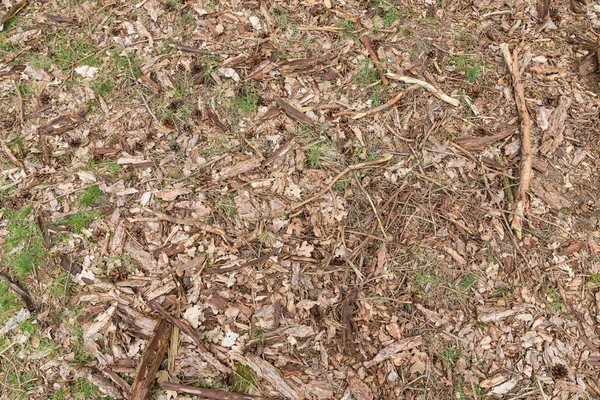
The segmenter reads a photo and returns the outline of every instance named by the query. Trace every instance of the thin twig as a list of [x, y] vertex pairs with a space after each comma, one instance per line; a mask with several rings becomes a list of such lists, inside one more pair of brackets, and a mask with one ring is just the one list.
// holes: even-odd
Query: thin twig
[[530, 126], [530, 119], [525, 100], [524, 89], [520, 79], [516, 47], [512, 58], [507, 43], [501, 43], [500, 47], [509, 71], [512, 77], [515, 96], [515, 100], [521, 121], [521, 168], [520, 173], [519, 186], [516, 197], [516, 202], [513, 209], [514, 215], [511, 221], [511, 227], [515, 232], [518, 239], [522, 240], [522, 227], [525, 212], [529, 205], [528, 194], [531, 178], [532, 160]]
[[365, 189], [360, 181], [360, 178], [356, 172], [354, 172], [355, 177], [357, 181], [357, 183], [359, 187], [363, 193], [367, 198], [376, 217], [378, 224], [379, 228], [383, 234], [384, 237], [388, 237], [386, 232], [382, 221], [380, 217], [376, 207], [371, 197], [367, 191]]
[[319, 198], [325, 194], [332, 189], [335, 184], [348, 173], [351, 171], [367, 168], [387, 162], [393, 158], [390, 154], [379, 159], [367, 162], [356, 164], [348, 167], [338, 174], [325, 188], [315, 195], [301, 202], [296, 204], [291, 207], [290, 211], [293, 211], [304, 206], [309, 203]]
[[379, 112], [387, 109], [391, 107], [397, 103], [406, 93], [407, 92], [401, 92], [387, 102], [382, 105], [379, 106], [357, 114], [353, 117], [354, 120], [362, 118], [366, 116], [372, 115]]
[[19, 118], [20, 122], [20, 126], [22, 127], [24, 123], [24, 114], [23, 109], [24, 105], [23, 104], [23, 98], [20, 91], [18, 84], [13, 80], [12, 82], [17, 94], [19, 100], [18, 105]]

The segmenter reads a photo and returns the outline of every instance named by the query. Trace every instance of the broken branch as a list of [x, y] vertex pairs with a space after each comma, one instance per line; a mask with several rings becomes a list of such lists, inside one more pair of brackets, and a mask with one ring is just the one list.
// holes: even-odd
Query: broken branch
[[459, 100], [453, 98], [445, 94], [437, 89], [432, 85], [425, 81], [413, 78], [407, 77], [392, 73], [387, 73], [386, 76], [391, 79], [403, 82], [409, 84], [416, 84], [421, 86], [427, 90], [439, 99], [445, 102], [454, 106], [458, 106], [460, 104]]
[[530, 119], [525, 101], [524, 88], [520, 80], [520, 76], [516, 48], [512, 57], [507, 44], [503, 42], [500, 46], [505, 61], [512, 78], [516, 104], [521, 122], [521, 167], [519, 183], [519, 187], [517, 192], [515, 205], [513, 210], [514, 214], [511, 219], [511, 227], [520, 241], [522, 238], [522, 227], [525, 211], [528, 207], [528, 192], [531, 180], [532, 158], [530, 128]]

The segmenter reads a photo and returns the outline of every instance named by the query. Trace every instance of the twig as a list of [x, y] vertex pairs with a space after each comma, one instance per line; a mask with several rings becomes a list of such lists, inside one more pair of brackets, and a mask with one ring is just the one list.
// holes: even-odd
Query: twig
[[20, 91], [18, 84], [13, 80], [12, 82], [17, 94], [19, 100], [18, 107], [20, 123], [21, 128], [22, 127], [24, 122], [23, 101], [23, 98]]
[[387, 85], [389, 82], [386, 77], [378, 57], [367, 35], [363, 35], [360, 39], [363, 44], [367, 50], [372, 61], [377, 69], [378, 73], [383, 84]]
[[530, 119], [525, 101], [524, 88], [520, 80], [520, 76], [517, 55], [517, 49], [515, 48], [512, 58], [507, 43], [501, 43], [500, 47], [509, 71], [512, 77], [515, 96], [515, 100], [521, 121], [521, 169], [520, 173], [519, 186], [516, 197], [516, 202], [513, 211], [515, 213], [511, 221], [511, 227], [520, 241], [522, 238], [522, 228], [525, 211], [529, 207], [528, 194], [531, 179], [532, 159], [530, 129]]
[[382, 221], [380, 217], [376, 207], [370, 195], [369, 194], [365, 189], [360, 181], [359, 175], [355, 172], [354, 173], [355, 177], [357, 181], [357, 183], [359, 187], [363, 193], [367, 198], [375, 215], [380, 229], [383, 234], [384, 237], [388, 237], [386, 232]]
[[387, 109], [391, 107], [397, 103], [406, 93], [407, 92], [401, 92], [387, 102], [382, 105], [379, 106], [357, 114], [353, 117], [354, 120], [362, 118], [366, 116], [372, 115], [379, 112]]
[[407, 77], [392, 73], [387, 73], [386, 76], [391, 79], [403, 82], [409, 84], [416, 84], [421, 86], [427, 90], [431, 93], [436, 97], [441, 100], [456, 107], [460, 104], [459, 100], [453, 98], [436, 89], [433, 85], [429, 84], [428, 82], [413, 78]]
[[319, 198], [331, 190], [336, 183], [348, 173], [351, 171], [367, 168], [387, 162], [393, 158], [390, 154], [379, 159], [367, 162], [357, 164], [350, 166], [345, 169], [334, 178], [325, 188], [315, 195], [301, 202], [296, 204], [291, 207], [290, 211], [293, 211], [304, 206], [309, 203]]
[[252, 400], [263, 399], [263, 397], [259, 397], [238, 393], [223, 391], [224, 390], [200, 388], [196, 386], [187, 385], [169, 382], [161, 383], [162, 388], [169, 391], [173, 391], [200, 396], [204, 398], [218, 400]]

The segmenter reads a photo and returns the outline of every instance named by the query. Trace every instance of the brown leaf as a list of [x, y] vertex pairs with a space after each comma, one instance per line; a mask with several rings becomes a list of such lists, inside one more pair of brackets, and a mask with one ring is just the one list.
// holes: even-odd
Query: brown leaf
[[564, 256], [569, 255], [577, 251], [578, 251], [584, 247], [584, 243], [579, 241], [569, 241], [565, 243], [558, 249], [557, 254], [560, 256]]
[[568, 115], [568, 111], [571, 104], [571, 99], [566, 96], [561, 96], [558, 104], [556, 108], [553, 112], [549, 120], [549, 128], [544, 132], [540, 149], [541, 153], [547, 156], [551, 156], [562, 143], [564, 139], [565, 121]]

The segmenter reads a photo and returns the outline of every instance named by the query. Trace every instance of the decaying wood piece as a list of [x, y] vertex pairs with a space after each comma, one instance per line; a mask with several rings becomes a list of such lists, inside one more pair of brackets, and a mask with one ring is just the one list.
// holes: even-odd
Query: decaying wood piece
[[346, 354], [352, 354], [354, 349], [350, 346], [353, 341], [352, 314], [352, 309], [355, 302], [358, 296], [359, 288], [355, 286], [350, 292], [345, 299], [342, 304], [341, 313], [341, 317], [343, 326], [342, 331], [342, 346]]
[[158, 312], [172, 324], [178, 327], [181, 331], [187, 335], [196, 343], [199, 352], [202, 358], [222, 373], [227, 374], [232, 371], [224, 365], [210, 353], [202, 341], [198, 337], [186, 321], [181, 319], [176, 318], [169, 314], [161, 305], [154, 301], [147, 303], [154, 311]]
[[419, 346], [423, 344], [422, 336], [417, 336], [406, 338], [387, 346], [383, 349], [370, 361], [364, 362], [364, 366], [368, 368], [381, 362], [391, 358], [397, 357], [399, 353], [405, 351], [410, 350]]
[[204, 398], [218, 400], [256, 400], [263, 399], [265, 398], [238, 393], [229, 392], [221, 390], [201, 388], [194, 386], [175, 383], [165, 382], [161, 384], [163, 389], [176, 392], [189, 394], [203, 397]]
[[367, 168], [384, 163], [392, 159], [392, 155], [388, 155], [379, 159], [353, 165], [346, 168], [335, 177], [325, 188], [315, 195], [303, 201], [292, 206], [290, 211], [293, 211], [319, 198], [330, 191], [337, 181], [338, 181], [351, 171]]
[[248, 354], [244, 356], [233, 354], [232, 357], [243, 364], [251, 368], [256, 375], [267, 382], [285, 398], [288, 399], [299, 400], [305, 397], [299, 393], [299, 390], [294, 383], [289, 382], [284, 379], [280, 371], [266, 361], [261, 358], [251, 354]]
[[47, 135], [63, 133], [73, 129], [82, 124], [84, 120], [85, 112], [79, 113], [72, 113], [63, 115], [53, 120], [48, 124], [44, 126], [38, 128], [38, 134], [45, 134]]
[[222, 181], [226, 179], [232, 178], [251, 171], [257, 168], [261, 165], [261, 160], [257, 158], [250, 158], [236, 164], [223, 168], [220, 172], [215, 175], [215, 181]]
[[280, 108], [284, 110], [284, 112], [294, 119], [301, 123], [313, 125], [315, 123], [307, 116], [287, 101], [279, 97], [276, 97], [275, 100], [277, 104]]
[[454, 106], [458, 106], [460, 104], [459, 100], [453, 98], [436, 89], [434, 86], [425, 81], [392, 73], [387, 73], [386, 76], [391, 79], [403, 82], [409, 84], [415, 84], [419, 85], [427, 90], [439, 99], [445, 102]]
[[125, 397], [129, 399], [131, 395], [131, 388], [118, 374], [108, 367], [104, 367], [101, 371], [111, 379], [123, 392], [125, 396]]
[[505, 138], [511, 135], [515, 130], [515, 128], [509, 128], [499, 133], [494, 135], [481, 137], [465, 137], [456, 139], [455, 143], [467, 150], [480, 150], [493, 143], [497, 141]]
[[9, 277], [1, 273], [0, 274], [0, 280], [3, 280], [11, 290], [18, 294], [26, 305], [27, 309], [31, 312], [36, 311], [32, 300], [29, 294], [18, 285], [12, 281]]
[[205, 112], [207, 116], [213, 124], [223, 132], [229, 131], [229, 127], [222, 122], [221, 121], [214, 110], [210, 106], [206, 106], [205, 108]]
[[540, 146], [540, 152], [547, 156], [551, 156], [562, 143], [564, 141], [565, 121], [568, 115], [568, 111], [571, 104], [571, 98], [565, 96], [561, 96], [556, 108], [552, 113], [549, 119], [548, 129], [543, 133], [542, 142]]
[[384, 72], [376, 52], [371, 43], [367, 35], [363, 35], [360, 39], [363, 44], [367, 50], [369, 54], [370, 59], [374, 64], [377, 70], [381, 80], [383, 84], [387, 85], [389, 82]]
[[0, 18], [0, 31], [2, 31], [6, 22], [20, 11], [28, 4], [28, 0], [23, 0], [21, 1], [16, 3], [1, 17]]
[[515, 203], [511, 217], [511, 227], [514, 231], [518, 239], [522, 239], [522, 228], [525, 212], [529, 205], [528, 194], [531, 178], [532, 160], [530, 126], [530, 118], [525, 101], [524, 88], [520, 80], [520, 76], [516, 48], [512, 57], [506, 42], [499, 45], [500, 47], [507, 67], [512, 77], [515, 96], [515, 100], [521, 122], [521, 166], [519, 184]]
[[154, 331], [153, 335], [144, 352], [135, 377], [131, 390], [130, 400], [143, 400], [147, 399], [150, 390], [153, 385], [159, 367], [164, 357], [170, 338], [172, 326], [167, 320], [161, 320], [157, 325]]

